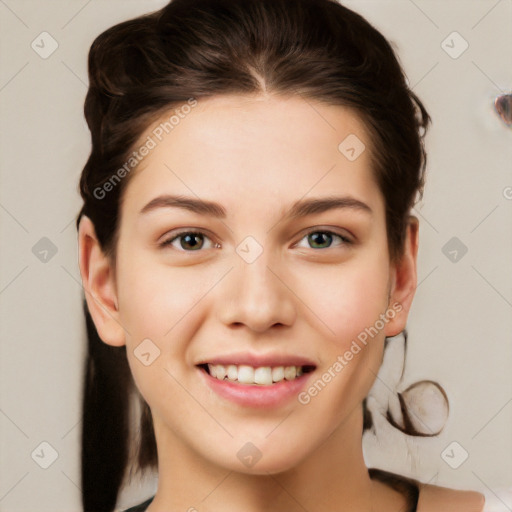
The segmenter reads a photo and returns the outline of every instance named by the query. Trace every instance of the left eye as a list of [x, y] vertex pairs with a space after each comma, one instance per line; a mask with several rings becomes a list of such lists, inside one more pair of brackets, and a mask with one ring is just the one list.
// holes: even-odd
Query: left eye
[[[161, 243], [162, 247], [168, 246], [172, 246], [178, 249], [180, 249], [174, 245], [174, 241], [180, 241], [179, 245], [181, 249], [187, 252], [191, 252], [199, 250], [203, 248], [205, 239], [212, 241], [204, 233], [198, 232], [182, 232], [177, 235], [170, 238]], [[211, 249], [217, 245], [212, 242]]]
[[324, 230], [317, 230], [315, 231], [310, 231], [302, 240], [306, 239], [313, 247], [311, 248], [329, 248], [332, 244], [333, 238], [337, 238], [342, 241], [338, 244], [338, 246], [352, 243], [348, 238], [330, 231]]

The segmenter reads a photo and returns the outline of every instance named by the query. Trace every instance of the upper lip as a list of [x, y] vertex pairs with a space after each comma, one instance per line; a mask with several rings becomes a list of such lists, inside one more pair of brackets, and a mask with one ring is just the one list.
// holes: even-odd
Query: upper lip
[[237, 353], [236, 354], [222, 355], [204, 359], [197, 363], [198, 366], [206, 364], [219, 365], [244, 365], [251, 366], [255, 368], [262, 367], [297, 366], [309, 366], [316, 367], [315, 363], [308, 359], [303, 357], [294, 355], [272, 354]]

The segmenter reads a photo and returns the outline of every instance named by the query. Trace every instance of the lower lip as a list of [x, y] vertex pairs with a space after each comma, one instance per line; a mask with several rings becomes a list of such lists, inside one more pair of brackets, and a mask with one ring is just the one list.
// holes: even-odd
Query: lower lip
[[247, 407], [276, 407], [285, 403], [298, 395], [305, 386], [307, 380], [313, 372], [307, 373], [290, 381], [284, 380], [271, 385], [249, 385], [227, 380], [220, 380], [211, 376], [204, 369], [198, 368], [209, 387], [220, 396], [240, 405]]

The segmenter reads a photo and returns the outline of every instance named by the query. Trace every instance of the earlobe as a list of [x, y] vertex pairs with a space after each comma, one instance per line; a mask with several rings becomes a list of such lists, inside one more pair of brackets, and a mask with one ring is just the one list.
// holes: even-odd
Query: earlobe
[[390, 270], [391, 280], [389, 307], [398, 311], [394, 318], [386, 324], [385, 333], [387, 337], [395, 336], [405, 329], [408, 316], [417, 285], [417, 257], [419, 241], [419, 223], [416, 217], [410, 215], [404, 246], [403, 254], [399, 262], [393, 264]]
[[82, 216], [79, 226], [78, 237], [79, 267], [88, 308], [99, 336], [107, 344], [114, 346], [121, 346], [125, 344], [125, 334], [119, 318], [118, 301], [114, 276], [110, 260], [104, 253], [96, 236], [94, 225], [87, 216]]

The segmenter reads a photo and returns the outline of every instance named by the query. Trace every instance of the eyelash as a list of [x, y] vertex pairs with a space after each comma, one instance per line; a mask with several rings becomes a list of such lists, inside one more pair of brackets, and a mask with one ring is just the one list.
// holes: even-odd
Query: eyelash
[[[313, 228], [304, 234], [304, 235], [299, 241], [299, 242], [310, 235], [314, 233], [318, 233], [327, 234], [332, 236], [337, 237], [343, 241], [337, 246], [350, 245], [354, 243], [347, 237], [335, 232], [325, 229]], [[182, 231], [175, 234], [171, 237], [159, 244], [163, 248], [171, 246], [174, 241], [179, 239], [185, 235], [200, 235], [209, 238], [204, 232], [200, 231]], [[199, 252], [202, 250], [193, 250], [189, 251], [182, 249], [177, 249], [178, 251], [183, 252]], [[331, 246], [328, 247], [319, 249], [319, 250], [323, 249], [324, 250], [334, 248]], [[313, 248], [309, 247], [312, 249], [317, 249]]]

